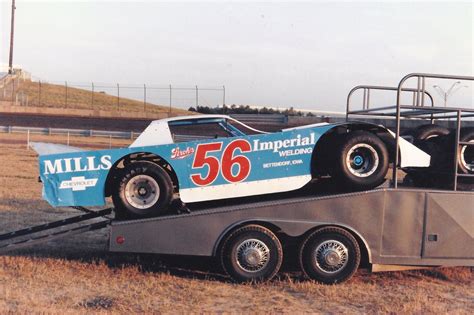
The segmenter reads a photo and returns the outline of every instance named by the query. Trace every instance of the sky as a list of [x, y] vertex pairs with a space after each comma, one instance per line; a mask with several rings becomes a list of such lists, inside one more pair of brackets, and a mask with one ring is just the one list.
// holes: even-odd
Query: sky
[[[474, 75], [474, 2], [390, 1], [357, 2], [353, 1], [268, 2], [224, 1], [215, 2], [105, 1], [17, 1], [15, 36], [14, 63], [32, 74], [34, 78], [54, 82], [102, 82], [110, 84], [137, 85], [220, 87], [226, 85], [226, 103], [335, 111], [345, 111], [346, 94], [354, 85], [367, 84], [395, 86], [405, 74], [413, 72], [442, 73], [464, 75]], [[7, 64], [10, 26], [10, 0], [0, 0], [0, 64]], [[463, 101], [469, 106], [474, 106], [472, 84], [464, 83], [449, 102]], [[222, 104], [220, 92], [210, 92], [201, 99], [204, 106]], [[427, 86], [438, 85], [447, 90], [454, 81], [430, 81]], [[443, 102], [433, 90], [437, 102]], [[186, 100], [180, 105], [186, 107]]]

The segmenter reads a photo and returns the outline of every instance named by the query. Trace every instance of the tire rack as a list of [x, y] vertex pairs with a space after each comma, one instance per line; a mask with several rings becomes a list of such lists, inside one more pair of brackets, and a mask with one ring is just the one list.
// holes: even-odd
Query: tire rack
[[[432, 124], [437, 119], [444, 119], [456, 118], [456, 125], [455, 144], [453, 148], [454, 152], [453, 178], [452, 189], [456, 192], [458, 185], [458, 179], [461, 177], [474, 177], [474, 174], [461, 174], [458, 169], [459, 145], [473, 146], [474, 142], [461, 142], [460, 137], [462, 118], [474, 117], [474, 109], [470, 108], [454, 107], [440, 107], [434, 105], [432, 96], [426, 90], [426, 78], [455, 80], [474, 81], [474, 76], [466, 76], [435, 74], [421, 73], [410, 73], [401, 79], [397, 87], [363, 85], [357, 86], [350, 91], [347, 98], [346, 119], [351, 115], [394, 117], [396, 120], [396, 133], [395, 147], [399, 148], [400, 126], [401, 118], [427, 120], [428, 118]], [[397, 91], [396, 105], [370, 108], [370, 90], [378, 90]], [[363, 109], [359, 110], [351, 110], [351, 98], [356, 90], [363, 90]], [[399, 150], [395, 150], [395, 160], [398, 163], [392, 163], [398, 167], [393, 167], [391, 187], [398, 188], [397, 171], [400, 167], [399, 165], [400, 155]], [[401, 99], [402, 92], [413, 92], [413, 101], [412, 105], [401, 105]], [[405, 82], [411, 78], [417, 78], [417, 88], [403, 88]], [[430, 106], [425, 105], [426, 96], [430, 101]]]
[[[46, 242], [63, 237], [82, 233], [107, 227], [113, 220], [104, 216], [111, 214], [113, 208], [109, 208], [97, 211], [93, 211], [82, 207], [75, 207], [73, 208], [84, 212], [86, 213], [65, 219], [26, 228], [0, 235], [0, 253], [40, 243]], [[69, 227], [74, 224], [83, 222], [103, 216], [104, 220], [88, 224], [73, 227], [65, 230], [64, 227]], [[49, 234], [40, 235], [36, 235], [38, 232], [49, 231]], [[24, 236], [30, 236], [29, 238], [23, 239]]]

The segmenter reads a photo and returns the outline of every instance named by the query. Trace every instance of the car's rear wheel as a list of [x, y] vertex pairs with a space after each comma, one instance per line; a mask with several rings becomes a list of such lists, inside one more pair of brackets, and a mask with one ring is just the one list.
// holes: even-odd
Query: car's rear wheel
[[354, 131], [342, 136], [339, 140], [338, 145], [336, 145], [333, 157], [334, 158], [332, 174], [340, 184], [351, 190], [364, 190], [373, 188], [381, 184], [384, 180], [388, 170], [388, 152], [386, 147], [382, 140], [372, 133], [364, 131]]
[[137, 161], [126, 166], [113, 190], [112, 197], [116, 212], [122, 215], [133, 218], [148, 217], [161, 215], [167, 211], [170, 204], [173, 191], [173, 187], [171, 179], [167, 172], [157, 164], [146, 161]]

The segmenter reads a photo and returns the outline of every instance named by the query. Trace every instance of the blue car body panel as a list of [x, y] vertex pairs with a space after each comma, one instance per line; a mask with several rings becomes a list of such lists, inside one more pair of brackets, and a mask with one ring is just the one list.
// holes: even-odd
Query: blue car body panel
[[[274, 133], [211, 139], [152, 146], [77, 152], [48, 155], [40, 155], [39, 160], [40, 177], [43, 183], [43, 198], [53, 206], [101, 206], [105, 204], [105, 185], [109, 172], [119, 160], [130, 154], [143, 152], [156, 154], [168, 162], [176, 173], [180, 192], [184, 202], [191, 202], [226, 198], [230, 197], [268, 193], [299, 188], [283, 183], [285, 179], [297, 177], [307, 182], [311, 179], [311, 164], [313, 149], [322, 135], [337, 125], [333, 124], [292, 129]], [[199, 164], [197, 152], [213, 146], [220, 150], [209, 150], [199, 155], [206, 161], [210, 160], [219, 165], [219, 170], [211, 170], [212, 164]], [[209, 177], [217, 172], [212, 182], [202, 186], [197, 179]], [[219, 189], [225, 189], [221, 192], [215, 193]]]

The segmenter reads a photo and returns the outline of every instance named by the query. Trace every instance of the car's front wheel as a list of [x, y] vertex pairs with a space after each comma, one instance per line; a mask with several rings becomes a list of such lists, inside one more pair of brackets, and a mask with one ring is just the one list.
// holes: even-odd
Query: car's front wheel
[[113, 190], [112, 197], [116, 212], [120, 214], [124, 214], [128, 217], [133, 218], [138, 218], [156, 216], [161, 215], [168, 210], [171, 200], [173, 191], [173, 187], [171, 179], [167, 172], [157, 164], [146, 161], [140, 161], [129, 164], [124, 169]]

